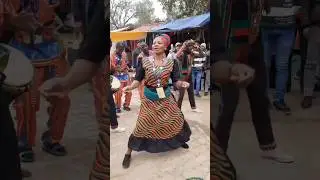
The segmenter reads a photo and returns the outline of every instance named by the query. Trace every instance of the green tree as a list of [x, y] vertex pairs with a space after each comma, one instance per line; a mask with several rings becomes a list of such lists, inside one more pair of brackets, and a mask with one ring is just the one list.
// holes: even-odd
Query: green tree
[[137, 20], [136, 25], [140, 25], [147, 24], [154, 22], [156, 18], [154, 17], [154, 13], [153, 2], [150, 0], [142, 0], [136, 3], [136, 5], [135, 10], [136, 8], [136, 18]]
[[202, 14], [208, 11], [209, 9], [209, 0], [159, 0], [167, 14], [168, 18], [172, 19], [176, 19], [188, 17]]
[[123, 28], [130, 24], [130, 21], [135, 17], [136, 13], [134, 3], [131, 1], [133, 0], [110, 0], [110, 29], [113, 30]]
[[132, 0], [110, 0], [110, 29], [113, 30], [123, 28], [127, 26], [130, 26], [134, 21], [136, 25], [141, 25], [151, 23], [155, 20], [154, 14], [154, 10], [152, 0], [141, 0], [137, 2], [135, 2]]

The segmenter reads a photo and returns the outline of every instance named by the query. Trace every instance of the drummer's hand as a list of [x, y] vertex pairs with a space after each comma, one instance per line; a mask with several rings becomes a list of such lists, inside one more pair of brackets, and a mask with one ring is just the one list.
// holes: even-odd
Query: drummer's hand
[[241, 87], [245, 87], [249, 85], [253, 80], [255, 75], [255, 70], [252, 68], [244, 64], [234, 64], [231, 68], [231, 73], [230, 80], [234, 82]]
[[190, 84], [188, 82], [182, 81], [180, 87], [181, 85], [181, 88], [185, 89], [189, 88]]
[[122, 89], [124, 93], [125, 92], [129, 92], [133, 89], [129, 86], [127, 86]]
[[36, 32], [41, 26], [41, 25], [35, 18], [32, 14], [28, 13], [22, 13], [15, 16], [11, 16], [10, 19], [10, 24], [16, 28], [20, 30], [32, 33]]
[[40, 93], [45, 97], [47, 98], [54, 97], [62, 98], [68, 95], [69, 91], [71, 91], [67, 88], [66, 81], [62, 78], [54, 78], [49, 80], [48, 80], [43, 83], [39, 89]]

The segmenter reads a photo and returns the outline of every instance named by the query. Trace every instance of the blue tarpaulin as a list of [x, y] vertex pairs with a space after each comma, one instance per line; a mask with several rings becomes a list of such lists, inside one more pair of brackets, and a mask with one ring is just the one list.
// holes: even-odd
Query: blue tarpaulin
[[168, 23], [152, 29], [152, 32], [166, 32], [175, 31], [179, 31], [187, 29], [197, 28], [202, 27], [210, 23], [210, 13], [200, 15], [191, 17], [180, 19], [175, 20]]

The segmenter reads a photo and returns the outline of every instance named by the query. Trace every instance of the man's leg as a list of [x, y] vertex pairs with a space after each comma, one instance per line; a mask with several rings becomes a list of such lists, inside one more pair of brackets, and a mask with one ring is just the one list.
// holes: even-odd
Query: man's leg
[[0, 125], [0, 142], [1, 146], [0, 150], [1, 160], [2, 167], [1, 165], [0, 173], [1, 179], [6, 180], [22, 180], [20, 162], [18, 149], [17, 145], [18, 145], [15, 128], [14, 125], [9, 108], [9, 105], [12, 99], [8, 99], [9, 95], [5, 93], [0, 89], [0, 118], [1, 116]]
[[232, 125], [234, 119], [234, 115], [238, 104], [239, 94], [239, 88], [235, 86], [237, 85], [231, 84], [223, 84], [221, 88], [221, 92], [222, 100], [220, 106], [220, 111], [218, 119], [216, 123], [216, 134], [217, 138], [219, 141], [222, 148], [226, 151], [227, 151], [229, 138]]
[[110, 118], [111, 128], [114, 129], [118, 128], [118, 124], [116, 112], [116, 109], [112, 93], [110, 93], [112, 92], [108, 93], [108, 95], [107, 99], [108, 103], [110, 106]]
[[[125, 101], [123, 107], [124, 110], [129, 111], [131, 110], [129, 106], [130, 106], [132, 96], [132, 92], [131, 91], [129, 92], [125, 92]], [[127, 81], [123, 83], [123, 87], [128, 86], [130, 83], [130, 81]]]
[[200, 69], [199, 71], [197, 71], [195, 79], [196, 78], [195, 80], [196, 84], [196, 93], [195, 91], [196, 96], [200, 96], [201, 82], [202, 75], [202, 71]]
[[[317, 41], [317, 38], [313, 38], [311, 36], [308, 40], [308, 45], [306, 62], [304, 70], [304, 98], [301, 104], [302, 108], [310, 108], [312, 105], [314, 86], [317, 81], [316, 75], [317, 67], [318, 65], [319, 67], [320, 55], [320, 42]], [[317, 31], [319, 32], [314, 34], [320, 34], [320, 28], [313, 27], [313, 31]]]
[[[67, 96], [62, 98], [58, 98], [54, 97], [47, 99], [50, 105], [47, 109], [47, 114], [48, 112], [49, 119], [47, 123], [48, 130], [43, 133], [41, 138], [42, 142], [42, 149], [47, 152], [53, 155], [58, 156], [63, 156], [67, 154], [65, 147], [60, 143], [63, 137], [66, 124], [71, 104], [69, 96]], [[53, 77], [59, 77], [63, 76], [67, 73], [68, 69], [68, 64], [66, 60], [62, 59], [52, 68], [48, 68], [48, 72], [46, 72], [46, 79], [49, 79]]]
[[116, 106], [116, 110], [118, 114], [119, 113], [121, 112], [122, 96], [123, 94], [122, 90], [124, 86], [124, 83], [121, 82], [121, 86], [119, 90], [114, 94]]
[[210, 76], [211, 78], [210, 74], [210, 70], [206, 70], [205, 86], [205, 95], [207, 95], [209, 91], [210, 85], [211, 87]]
[[178, 107], [181, 109], [184, 96], [185, 92], [185, 89], [179, 89], [179, 94], [178, 103]]
[[187, 89], [189, 101], [190, 105], [192, 109], [196, 109], [197, 108], [196, 105], [195, 101], [194, 88], [194, 84], [192, 79], [190, 76], [188, 83], [189, 81], [190, 85], [188, 89]]
[[249, 100], [253, 123], [261, 149], [268, 148], [274, 149], [276, 147], [275, 142], [273, 135], [268, 105], [267, 86], [267, 82], [266, 84], [267, 79], [266, 75], [267, 75], [265, 66], [263, 61], [259, 60], [259, 58], [255, 58], [256, 56], [251, 55], [254, 60], [249, 60], [249, 65], [255, 69], [255, 78], [251, 84], [247, 88], [247, 92]]
[[50, 107], [48, 107], [48, 111], [49, 119], [47, 123], [48, 129], [48, 130], [43, 133], [41, 138], [43, 143], [42, 148], [45, 151], [53, 155], [59, 156], [63, 156], [67, 154], [66, 148], [62, 145], [61, 146], [61, 141], [63, 137], [67, 119], [68, 119], [68, 115], [70, 108], [70, 103], [71, 105], [70, 98], [66, 97], [61, 99], [59, 98], [51, 98], [49, 99]]
[[36, 124], [37, 119], [36, 118], [36, 114], [40, 107], [40, 94], [37, 88], [41, 85], [45, 78], [45, 73], [44, 68], [36, 68], [35, 79], [33, 86], [26, 92], [16, 99], [15, 103], [17, 122], [17, 134], [19, 142], [18, 141], [19, 147], [20, 157], [23, 162], [34, 162], [34, 155], [33, 148], [35, 145], [37, 129]]
[[274, 101], [273, 103], [276, 108], [281, 111], [285, 112], [286, 114], [290, 114], [291, 112], [290, 108], [289, 108], [285, 102], [285, 96], [287, 87], [289, 62], [289, 58], [291, 53], [295, 38], [295, 29], [291, 29], [287, 30], [279, 30], [279, 36], [277, 37], [276, 48], [276, 56], [275, 60], [276, 70], [276, 91], [274, 97]]
[[266, 70], [265, 65], [263, 60], [261, 60], [262, 48], [259, 47], [259, 45], [255, 44], [253, 49], [251, 54], [249, 54], [249, 65], [254, 68], [256, 73], [255, 78], [251, 84], [247, 88], [247, 92], [250, 104], [252, 119], [261, 150], [262, 150], [262, 157], [274, 160], [278, 162], [289, 163], [294, 161], [292, 157], [282, 154], [277, 150], [272, 128], [269, 109], [269, 102], [267, 94], [267, 83]]

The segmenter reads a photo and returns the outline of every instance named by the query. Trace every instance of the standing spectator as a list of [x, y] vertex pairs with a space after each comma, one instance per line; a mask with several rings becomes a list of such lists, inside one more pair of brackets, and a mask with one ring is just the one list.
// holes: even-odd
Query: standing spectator
[[314, 0], [309, 1], [304, 1], [305, 5], [302, 9], [301, 24], [302, 22], [302, 31], [304, 36], [308, 42], [307, 56], [306, 63], [304, 71], [304, 97], [301, 103], [302, 108], [310, 108], [312, 105], [312, 101], [313, 97], [314, 87], [317, 81], [317, 70], [319, 69], [320, 61], [320, 1]]
[[[195, 43], [193, 40], [189, 40], [184, 42], [182, 46], [179, 50], [176, 55], [176, 57], [180, 62], [181, 77], [179, 77], [190, 84], [189, 88], [187, 89], [189, 101], [192, 111], [197, 112], [202, 112], [201, 110], [196, 107], [195, 99], [194, 94], [194, 89], [192, 79], [192, 64], [194, 57], [193, 51]], [[180, 89], [179, 94], [178, 105], [180, 109], [182, 107], [182, 103], [184, 96], [185, 93], [185, 89]]]
[[207, 44], [203, 43], [200, 45], [200, 49], [203, 53], [205, 57], [204, 56], [205, 60], [205, 63], [203, 68], [205, 73], [205, 77], [204, 90], [205, 88], [204, 96], [207, 96], [209, 93], [209, 88], [211, 87], [210, 78], [211, 80], [210, 75], [210, 52], [211, 51], [207, 50], [206, 45]]
[[[115, 52], [111, 54], [110, 58], [111, 66], [111, 70], [114, 71], [114, 76], [118, 78], [121, 82], [121, 86], [119, 91], [115, 93], [115, 101], [117, 108], [117, 113], [121, 113], [121, 109], [122, 97], [123, 93], [122, 89], [130, 84], [130, 80], [128, 72], [129, 68], [128, 69], [127, 62], [126, 57], [127, 57], [126, 53], [124, 51], [124, 44], [120, 43], [116, 43], [116, 50]], [[132, 94], [132, 92], [124, 92], [125, 94], [125, 101], [123, 105], [123, 109], [126, 111], [130, 111], [130, 105]]]
[[132, 67], [135, 68], [137, 67], [138, 63], [138, 57], [142, 50], [141, 51], [141, 46], [139, 42], [137, 45], [137, 47], [132, 53]]
[[195, 88], [195, 96], [200, 97], [201, 97], [200, 93], [201, 87], [201, 81], [203, 74], [203, 70], [205, 59], [205, 57], [202, 51], [201, 51], [199, 43], [196, 43], [194, 48], [193, 53], [195, 56], [192, 63], [192, 80], [196, 87]]
[[276, 80], [275, 91], [273, 104], [277, 110], [281, 111], [287, 114], [291, 114], [291, 110], [288, 106], [285, 101], [286, 87], [287, 86], [288, 74], [289, 58], [292, 51], [293, 45], [295, 40], [296, 26], [296, 12], [298, 7], [295, 4], [294, 0], [279, 0], [275, 1], [269, 1], [270, 11], [269, 13], [263, 13], [262, 16], [261, 27], [263, 50], [264, 48], [264, 60], [266, 65], [268, 75], [270, 70], [271, 65], [272, 53], [275, 52]]

